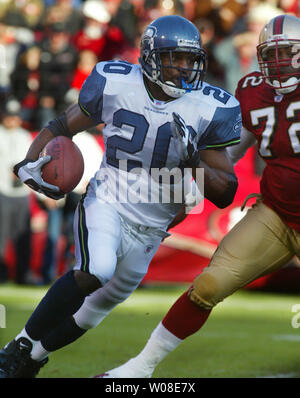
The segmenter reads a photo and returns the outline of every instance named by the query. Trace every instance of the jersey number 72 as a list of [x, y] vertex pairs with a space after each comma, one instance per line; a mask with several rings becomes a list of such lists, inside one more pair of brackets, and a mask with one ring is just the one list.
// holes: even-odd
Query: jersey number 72
[[[265, 128], [262, 133], [262, 138], [259, 150], [259, 152], [262, 157], [271, 158], [275, 157], [272, 151], [272, 142], [276, 131], [276, 127], [278, 123], [276, 111], [274, 106], [264, 108], [250, 111], [251, 122], [254, 127], [259, 127], [263, 120], [265, 123]], [[295, 155], [300, 155], [300, 121], [298, 121], [297, 115], [300, 111], [300, 100], [289, 104], [286, 110], [286, 117], [288, 121], [292, 122], [289, 127], [287, 131], [289, 138], [292, 150]]]

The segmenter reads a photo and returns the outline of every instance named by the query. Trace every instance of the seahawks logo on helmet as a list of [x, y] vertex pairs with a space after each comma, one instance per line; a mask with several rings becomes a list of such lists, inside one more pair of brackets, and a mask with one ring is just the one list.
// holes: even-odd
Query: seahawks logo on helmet
[[157, 31], [156, 27], [149, 25], [146, 29], [142, 37], [141, 42], [141, 48], [143, 45], [144, 49], [144, 56], [147, 57], [148, 57], [151, 48], [152, 50], [153, 46], [153, 37], [155, 37]]
[[151, 25], [149, 25], [146, 29], [144, 33], [143, 38], [150, 38], [154, 37], [157, 31], [156, 27]]

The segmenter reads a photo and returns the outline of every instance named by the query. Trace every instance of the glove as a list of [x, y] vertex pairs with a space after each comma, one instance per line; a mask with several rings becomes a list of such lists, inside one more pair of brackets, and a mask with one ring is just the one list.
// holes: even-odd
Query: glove
[[171, 126], [172, 134], [175, 139], [175, 143], [178, 154], [183, 161], [189, 166], [193, 167], [197, 167], [199, 163], [200, 159], [199, 151], [198, 151], [196, 138], [197, 136], [193, 136], [192, 131], [188, 129], [183, 119], [177, 113], [173, 112], [173, 121], [171, 122]]
[[46, 183], [42, 178], [41, 174], [41, 170], [43, 166], [51, 160], [51, 155], [47, 155], [43, 157], [40, 157], [37, 161], [33, 161], [26, 159], [15, 165], [13, 169], [15, 175], [24, 183], [37, 192], [42, 193], [48, 197], [56, 200], [60, 199], [64, 197], [64, 193], [60, 191], [58, 187], [54, 185]]

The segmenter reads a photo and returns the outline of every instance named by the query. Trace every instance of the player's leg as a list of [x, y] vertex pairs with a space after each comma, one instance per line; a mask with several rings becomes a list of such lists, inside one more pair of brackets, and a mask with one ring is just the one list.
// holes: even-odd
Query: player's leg
[[[75, 218], [75, 224], [77, 232], [76, 251], [77, 263], [75, 269], [69, 272], [56, 281], [39, 304], [29, 319], [21, 333], [10, 343], [10, 347], [6, 347], [6, 351], [19, 352], [18, 358], [13, 358], [13, 363], [20, 362], [22, 347], [29, 359], [42, 364], [49, 351], [59, 348], [75, 340], [85, 332], [75, 324], [71, 317], [82, 305], [86, 296], [101, 287], [102, 279], [94, 275], [94, 269], [99, 268], [103, 270], [103, 280], [112, 276], [116, 263], [116, 253], [120, 240], [119, 234], [120, 230], [120, 221], [117, 213], [108, 206], [102, 205], [100, 209], [98, 203], [87, 197], [78, 207]], [[0, 359], [5, 357], [6, 364], [10, 358], [0, 351]], [[21, 371], [13, 371], [10, 377], [21, 377], [13, 374], [19, 375]], [[23, 361], [22, 371], [26, 368]], [[3, 378], [7, 372], [2, 371]], [[4, 365], [0, 367], [0, 375]], [[98, 261], [102, 262], [99, 267]]]
[[[31, 356], [42, 364], [50, 353], [74, 341], [82, 335], [85, 331], [98, 325], [114, 307], [125, 300], [137, 287], [145, 275], [147, 271], [149, 264], [155, 253], [161, 241], [162, 236], [143, 236], [140, 232], [139, 237], [141, 241], [137, 239], [137, 235], [134, 231], [130, 231], [130, 226], [123, 230], [122, 241], [120, 241], [118, 229], [119, 229], [118, 221], [113, 222], [113, 213], [109, 219], [110, 223], [106, 224], [103, 214], [101, 215], [102, 225], [108, 225], [107, 234], [93, 235], [95, 239], [96, 249], [92, 251], [93, 255], [89, 262], [91, 270], [103, 284], [102, 288], [97, 290], [86, 298], [83, 305], [72, 317], [68, 317], [55, 328], [49, 331], [32, 349]], [[101, 260], [97, 265], [93, 259], [99, 258], [105, 258], [111, 262], [112, 257], [116, 263], [116, 255], [117, 251], [120, 259], [115, 270], [115, 267], [105, 265], [105, 261]], [[91, 255], [91, 249], [88, 254]], [[112, 247], [113, 251], [109, 252]], [[94, 253], [98, 253], [97, 257]]]
[[[44, 348], [41, 344], [41, 340], [43, 336], [56, 327], [79, 308], [82, 304], [84, 300], [84, 295], [76, 282], [73, 271], [66, 274], [54, 283], [37, 307], [27, 322], [24, 329], [9, 343], [0, 351], [0, 378], [13, 378], [34, 377], [40, 369], [47, 361]], [[37, 357], [32, 354], [38, 351]]]
[[110, 281], [106, 283], [103, 287], [95, 292], [87, 298], [82, 306], [74, 316], [76, 323], [81, 327], [85, 329], [89, 329], [96, 326], [119, 304], [123, 302], [135, 291], [147, 272], [150, 263], [161, 242], [162, 235], [139, 233], [138, 237], [135, 227], [123, 222], [122, 233], [122, 240], [118, 254], [119, 259], [116, 267], [116, 271]]
[[0, 192], [0, 221], [1, 219], [0, 226], [0, 283], [8, 280], [8, 269], [5, 263], [5, 250], [7, 241], [11, 238], [13, 230], [12, 216], [13, 212], [13, 204], [8, 197], [3, 195]]
[[[104, 318], [120, 303], [124, 301], [137, 287], [144, 276], [146, 272], [126, 272], [119, 266], [110, 281], [106, 283], [103, 287], [95, 291], [86, 298], [83, 304], [76, 313], [66, 319], [59, 325], [51, 331], [41, 340], [40, 345], [32, 352], [35, 358], [40, 360], [48, 355], [52, 352], [64, 346], [73, 342], [83, 335], [86, 331], [99, 325]], [[131, 261], [137, 261], [137, 257], [135, 259]]]
[[16, 268], [15, 281], [21, 284], [26, 283], [26, 276], [28, 276], [30, 259], [31, 249], [30, 245], [31, 241], [30, 218], [29, 197], [22, 197], [20, 198], [12, 198], [13, 206], [13, 211], [12, 218], [14, 229], [11, 237], [14, 245], [16, 256]]
[[275, 213], [264, 205], [260, 203], [249, 210], [247, 214], [230, 232], [221, 242], [208, 267], [195, 279], [192, 287], [180, 297], [170, 309], [162, 321], [153, 332], [145, 347], [137, 357], [131, 359], [123, 365], [107, 372], [99, 377], [150, 377], [157, 364], [161, 362], [169, 352], [173, 351], [184, 339], [198, 331], [206, 321], [212, 308], [223, 299], [260, 276], [278, 269], [289, 261], [295, 253], [295, 248], [291, 242], [287, 227]]

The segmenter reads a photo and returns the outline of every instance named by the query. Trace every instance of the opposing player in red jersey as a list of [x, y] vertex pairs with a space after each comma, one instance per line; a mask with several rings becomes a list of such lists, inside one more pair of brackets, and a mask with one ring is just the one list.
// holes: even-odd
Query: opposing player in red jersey
[[243, 128], [240, 145], [227, 149], [234, 163], [242, 157], [248, 148], [257, 142], [260, 156], [265, 160], [266, 164], [261, 181], [261, 191], [256, 203], [220, 243], [210, 263], [194, 281], [190, 289], [179, 298], [156, 328], [141, 353], [121, 366], [96, 377], [118, 378], [133, 377], [151, 377], [156, 366], [168, 353], [172, 351], [186, 338], [200, 329], [206, 321], [213, 307], [240, 288], [254, 280], [283, 266], [295, 255], [300, 255], [300, 87], [300, 19], [289, 15], [281, 15], [271, 20], [262, 30], [257, 51], [261, 72], [254, 72], [244, 77], [238, 84], [236, 95], [241, 105], [244, 130]]

